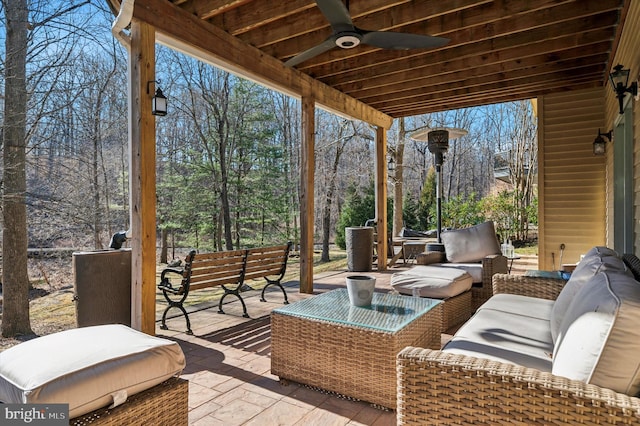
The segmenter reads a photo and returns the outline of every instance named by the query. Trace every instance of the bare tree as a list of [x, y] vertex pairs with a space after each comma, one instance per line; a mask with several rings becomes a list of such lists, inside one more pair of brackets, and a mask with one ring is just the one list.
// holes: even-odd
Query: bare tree
[[29, 283], [27, 269], [27, 224], [25, 196], [26, 190], [26, 121], [27, 96], [26, 75], [28, 10], [26, 0], [3, 0], [7, 32], [6, 39], [4, 124], [3, 129], [3, 195], [2, 202], [3, 224], [3, 253], [2, 260], [3, 282], [3, 302], [2, 335], [6, 337], [32, 333], [29, 315]]

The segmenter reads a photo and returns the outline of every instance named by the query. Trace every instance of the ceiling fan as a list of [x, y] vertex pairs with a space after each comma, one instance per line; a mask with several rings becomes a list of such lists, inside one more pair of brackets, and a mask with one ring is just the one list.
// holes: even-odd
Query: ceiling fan
[[353, 25], [348, 8], [348, 0], [346, 5], [340, 0], [316, 0], [316, 4], [322, 13], [329, 22], [333, 30], [333, 34], [322, 43], [303, 52], [285, 62], [286, 66], [294, 66], [325, 52], [337, 46], [344, 49], [354, 48], [360, 44], [364, 44], [385, 49], [402, 50], [439, 47], [447, 44], [450, 40], [446, 38], [424, 35], [384, 31], [369, 31], [358, 28]]

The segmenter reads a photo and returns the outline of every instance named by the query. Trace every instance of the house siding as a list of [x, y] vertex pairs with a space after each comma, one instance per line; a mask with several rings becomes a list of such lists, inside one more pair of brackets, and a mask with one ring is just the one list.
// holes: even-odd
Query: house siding
[[[620, 39], [611, 66], [618, 64], [630, 69], [630, 82], [637, 81], [640, 73], [640, 56], [638, 52], [640, 45], [640, 1], [631, 1], [629, 7]], [[628, 106], [632, 111], [631, 130], [633, 147], [633, 176], [634, 198], [633, 202], [634, 210], [633, 214], [634, 220], [633, 229], [634, 252], [637, 256], [640, 252], [640, 152], [638, 138], [638, 129], [640, 125], [640, 111], [637, 101], [631, 100]], [[607, 234], [606, 244], [610, 247], [615, 246], [613, 227], [614, 210], [613, 205], [613, 155], [609, 155], [614, 149], [608, 149], [606, 158], [607, 200], [607, 220], [606, 224]], [[605, 114], [607, 131], [616, 127], [620, 119], [618, 101], [608, 83], [605, 88]]]
[[[539, 268], [545, 270], [560, 269], [560, 263], [574, 263], [594, 245], [603, 245], [606, 240], [606, 180], [605, 157], [593, 155], [592, 145], [599, 128], [604, 130], [605, 116], [603, 101], [603, 88], [558, 93], [544, 96], [538, 99], [539, 109], [539, 175]], [[565, 244], [564, 254], [560, 260], [560, 244]]]

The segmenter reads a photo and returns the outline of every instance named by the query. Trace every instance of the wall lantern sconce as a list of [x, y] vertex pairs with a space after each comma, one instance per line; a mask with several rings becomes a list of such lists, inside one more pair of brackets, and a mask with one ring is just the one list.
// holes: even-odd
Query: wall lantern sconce
[[391, 156], [389, 157], [388, 166], [388, 171], [391, 173], [395, 172], [396, 168], [396, 164], [393, 157]]
[[[161, 88], [157, 87], [154, 95], [152, 99], [152, 114], [156, 116], [167, 116], [167, 99], [162, 92]], [[147, 94], [149, 94], [149, 87], [151, 83], [160, 84], [160, 80], [154, 80], [148, 82], [147, 87]]]
[[619, 64], [614, 67], [613, 72], [610, 73], [610, 80], [614, 91], [619, 102], [619, 113], [623, 115], [623, 101], [626, 93], [630, 93], [634, 98], [638, 93], [638, 84], [635, 80], [629, 87], [628, 84], [630, 69], [623, 69], [623, 65]]
[[599, 128], [598, 135], [595, 139], [593, 143], [593, 151], [594, 155], [604, 155], [606, 150], [606, 140], [602, 137], [606, 137], [610, 142], [612, 138], [612, 130], [606, 133], [601, 133]]

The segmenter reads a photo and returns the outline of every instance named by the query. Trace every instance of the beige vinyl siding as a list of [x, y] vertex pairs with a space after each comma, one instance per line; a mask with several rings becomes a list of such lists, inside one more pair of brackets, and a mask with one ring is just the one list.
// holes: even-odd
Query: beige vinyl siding
[[[615, 53], [614, 59], [610, 65], [622, 64], [626, 68], [630, 69], [630, 82], [638, 79], [640, 72], [640, 23], [640, 1], [632, 1], [630, 3], [621, 37]], [[630, 105], [633, 109], [633, 118], [632, 127], [634, 150], [634, 167], [633, 171], [634, 175], [634, 251], [636, 255], [640, 254], [640, 154], [638, 129], [640, 129], [640, 108], [637, 101], [632, 100]], [[607, 155], [607, 246], [614, 247], [613, 234], [613, 155]], [[619, 117], [619, 109], [618, 102], [609, 83], [605, 88], [605, 98], [607, 131], [614, 128]], [[612, 149], [607, 151], [612, 152]]]
[[[593, 246], [605, 244], [605, 222], [606, 197], [605, 174], [605, 157], [593, 155], [592, 144], [600, 127], [604, 132], [603, 88], [584, 90], [547, 95], [539, 98], [539, 219], [539, 269], [560, 269], [560, 245], [565, 244], [562, 263], [574, 263]], [[555, 265], [551, 254], [555, 253]]]

